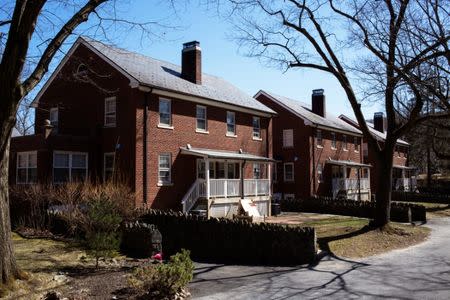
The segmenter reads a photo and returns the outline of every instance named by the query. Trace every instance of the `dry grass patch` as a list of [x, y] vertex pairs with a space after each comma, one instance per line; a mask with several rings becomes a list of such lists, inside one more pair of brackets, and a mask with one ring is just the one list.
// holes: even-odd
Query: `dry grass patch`
[[448, 204], [432, 203], [418, 202], [414, 204], [417, 204], [425, 206], [427, 214], [427, 218], [429, 218], [450, 217], [450, 205]]

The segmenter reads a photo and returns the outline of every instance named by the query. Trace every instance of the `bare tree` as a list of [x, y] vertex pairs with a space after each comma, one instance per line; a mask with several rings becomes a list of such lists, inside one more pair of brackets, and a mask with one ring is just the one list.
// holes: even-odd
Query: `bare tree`
[[120, 9], [115, 9], [127, 1], [103, 0], [69, 1], [27, 0], [7, 0], [0, 3], [0, 80], [1, 84], [0, 95], [0, 283], [4, 283], [14, 279], [20, 275], [14, 258], [10, 235], [11, 230], [9, 210], [8, 177], [9, 148], [11, 132], [16, 122], [16, 116], [21, 100], [26, 96], [41, 82], [51, 65], [52, 60], [60, 53], [63, 46], [76, 34], [95, 35], [104, 39], [109, 39], [111, 33], [117, 36], [119, 28], [123, 28], [122, 34], [127, 35], [132, 29], [138, 29], [143, 36], [154, 38], [160, 36], [160, 28], [168, 28], [159, 20], [148, 22], [140, 22], [120, 18]]
[[16, 123], [14, 127], [19, 135], [23, 136], [27, 135], [32, 134], [34, 125], [33, 118], [33, 109], [31, 106], [31, 99], [27, 97], [25, 97], [21, 102], [19, 105], [18, 110], [16, 116]]
[[[277, 1], [255, 0], [230, 0], [232, 7], [232, 20], [236, 26], [237, 40], [248, 51], [248, 55], [257, 57], [266, 62], [286, 69], [293, 68], [303, 68], [319, 70], [333, 75], [344, 90], [363, 133], [370, 147], [376, 150], [376, 166], [379, 175], [377, 179], [379, 188], [376, 193], [377, 209], [374, 225], [383, 229], [389, 228], [393, 158], [393, 154], [397, 139], [407, 133], [415, 126], [427, 120], [445, 118], [449, 116], [449, 65], [450, 61], [449, 42], [449, 0], [443, 0], [293, 0]], [[387, 132], [385, 142], [381, 144], [371, 135], [361, 109], [361, 103], [371, 99], [383, 102], [387, 117]], [[433, 114], [424, 110], [424, 99], [434, 99], [437, 109]], [[407, 104], [407, 108], [399, 114], [398, 107]]]

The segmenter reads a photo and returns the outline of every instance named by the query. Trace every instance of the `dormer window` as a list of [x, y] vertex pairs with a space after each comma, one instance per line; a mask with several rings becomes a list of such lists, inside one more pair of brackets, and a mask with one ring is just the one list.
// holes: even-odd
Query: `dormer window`
[[107, 97], [109, 98], [105, 98], [104, 107], [104, 126], [107, 127], [115, 127], [116, 125], [116, 97]]

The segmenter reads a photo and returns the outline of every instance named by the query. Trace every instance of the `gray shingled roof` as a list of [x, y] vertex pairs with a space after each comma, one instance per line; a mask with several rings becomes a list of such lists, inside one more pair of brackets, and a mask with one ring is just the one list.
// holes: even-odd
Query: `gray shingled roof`
[[259, 92], [264, 93], [280, 104], [294, 113], [298, 115], [302, 118], [314, 124], [345, 131], [357, 134], [363, 134], [360, 130], [350, 125], [339, 118], [327, 112], [324, 118], [312, 112], [310, 105], [299, 101], [262, 90]]
[[269, 113], [275, 113], [275, 112], [228, 82], [221, 78], [207, 74], [202, 73], [202, 84], [200, 85], [181, 78], [181, 67], [171, 63], [159, 60], [102, 43], [82, 36], [80, 39], [100, 52], [141, 84], [176, 92], [205, 98], [216, 101]]

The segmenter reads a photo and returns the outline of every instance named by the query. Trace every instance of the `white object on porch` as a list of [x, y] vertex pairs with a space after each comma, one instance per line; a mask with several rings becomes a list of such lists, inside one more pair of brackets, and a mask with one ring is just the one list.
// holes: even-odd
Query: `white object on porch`
[[261, 217], [260, 213], [259, 213], [257, 205], [250, 200], [248, 199], [242, 199], [241, 198], [240, 203], [243, 209], [247, 214], [248, 216], [257, 217]]

